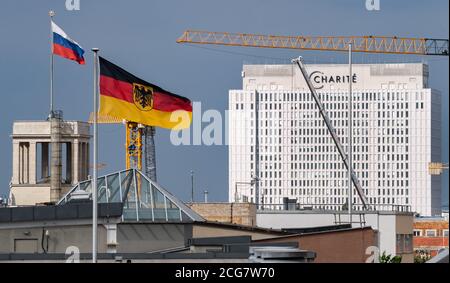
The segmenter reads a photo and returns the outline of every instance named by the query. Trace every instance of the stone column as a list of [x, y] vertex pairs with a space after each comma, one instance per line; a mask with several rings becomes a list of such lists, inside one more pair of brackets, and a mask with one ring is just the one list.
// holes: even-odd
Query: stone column
[[28, 184], [29, 182], [29, 143], [27, 142], [23, 142], [19, 143], [19, 183], [22, 184]]
[[79, 182], [79, 178], [80, 170], [79, 172], [80, 164], [80, 150], [79, 141], [80, 140], [76, 139], [73, 141], [72, 160], [72, 174], [73, 178], [72, 180], [72, 184], [75, 184]]
[[90, 175], [89, 163], [90, 161], [90, 150], [89, 143], [87, 142], [85, 143], [86, 147], [86, 164], [84, 169], [86, 173], [86, 178], [87, 180], [87, 176]]
[[12, 162], [12, 178], [11, 180], [12, 184], [17, 184], [19, 183], [19, 179], [20, 161], [20, 149], [19, 142], [17, 141], [13, 141]]
[[24, 183], [24, 162], [25, 164], [24, 155], [24, 147], [23, 143], [19, 143], [19, 173], [18, 171], [19, 182], [17, 183], [22, 184]]
[[58, 117], [52, 117], [51, 120], [51, 142], [52, 146], [51, 151], [51, 177], [50, 202], [58, 202], [61, 192], [61, 177], [62, 173], [61, 154], [61, 119]]
[[80, 143], [81, 147], [81, 158], [80, 175], [80, 180], [85, 180], [86, 178], [85, 169], [84, 169], [86, 165], [87, 160], [86, 159], [86, 143], [82, 142]]
[[28, 172], [29, 170], [28, 179], [28, 183], [31, 184], [36, 184], [37, 177], [36, 174], [36, 142], [31, 142], [29, 143], [28, 152]]

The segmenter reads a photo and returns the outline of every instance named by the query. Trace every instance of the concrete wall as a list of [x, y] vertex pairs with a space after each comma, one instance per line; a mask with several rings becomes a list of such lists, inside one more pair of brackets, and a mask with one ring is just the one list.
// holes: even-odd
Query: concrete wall
[[[196, 224], [188, 223], [122, 223], [116, 224], [111, 220], [109, 224], [103, 223], [99, 225], [98, 234], [99, 243], [98, 248], [98, 253], [142, 253], [182, 247], [187, 246], [187, 240], [194, 237], [200, 238], [209, 237], [240, 236], [250, 235], [253, 240], [271, 238], [287, 234], [273, 231], [256, 230], [242, 226], [229, 226], [217, 224], [200, 223]], [[90, 223], [77, 224], [76, 219], [73, 225], [66, 223], [47, 223], [41, 222], [4, 224], [0, 225], [0, 253], [13, 253], [17, 252], [38, 253], [43, 253], [42, 244], [43, 231], [48, 230], [49, 238], [47, 253], [65, 253], [68, 246], [75, 246], [83, 253], [90, 253], [92, 248], [92, 228]], [[44, 247], [48, 245], [44, 237]]]
[[[185, 246], [187, 239], [192, 237], [192, 224], [147, 224], [143, 223], [129, 224], [114, 224], [98, 225], [98, 253], [141, 253]], [[78, 248], [81, 253], [91, 253], [92, 249], [92, 228], [91, 224], [56, 226], [42, 228], [42, 226], [46, 226], [43, 222], [41, 227], [21, 228], [11, 226], [10, 228], [0, 227], [0, 253], [13, 253], [17, 252], [36, 253], [43, 253], [42, 244], [43, 231], [48, 230], [49, 237], [47, 253], [65, 253], [68, 246], [74, 246]], [[47, 241], [44, 235], [44, 248], [47, 248]]]
[[282, 233], [278, 233], [267, 231], [268, 232], [263, 231], [259, 231], [244, 229], [237, 229], [234, 227], [216, 226], [212, 225], [198, 224], [194, 224], [192, 232], [193, 232], [192, 236], [201, 238], [204, 237], [215, 237], [238, 236], [251, 236], [252, 240], [257, 240], [261, 239], [274, 238], [272, 237], [283, 235]]
[[384, 252], [387, 254], [396, 255], [396, 226], [395, 215], [386, 215], [382, 217], [377, 217], [378, 226], [377, 229], [379, 233], [379, 243], [380, 255]]
[[225, 223], [230, 223], [249, 226], [256, 226], [256, 205], [251, 203], [194, 203], [192, 204], [188, 204], [189, 207], [199, 214], [204, 218], [209, 221], [215, 221]]
[[[12, 205], [28, 206], [50, 202], [50, 188], [49, 184], [36, 184], [32, 186], [24, 184], [26, 185], [16, 185], [11, 188]], [[65, 195], [73, 186], [71, 185], [67, 185], [63, 184], [61, 187], [61, 196]]]
[[189, 224], [153, 224], [137, 223], [135, 224], [119, 224], [117, 231], [117, 239], [118, 243], [117, 252], [130, 253], [137, 252], [135, 253], [149, 252], [185, 246], [186, 239], [191, 237], [192, 233], [192, 226]]
[[301, 228], [310, 227], [325, 226], [334, 225], [335, 218], [333, 214], [329, 213], [302, 213], [294, 211], [291, 212], [289, 211], [270, 212], [258, 211], [257, 216], [257, 226], [259, 227], [276, 229], [289, 228]]
[[[99, 225], [98, 234], [99, 243], [98, 248], [99, 253], [113, 252], [124, 253], [135, 253], [149, 252], [184, 246], [187, 239], [191, 237], [192, 233], [192, 225], [188, 224], [121, 224]], [[68, 246], [73, 246], [78, 247], [81, 253], [90, 253], [92, 250], [92, 226], [89, 224], [66, 226], [52, 227], [45, 227], [49, 234], [48, 248], [47, 253], [65, 253]], [[28, 252], [29, 253], [44, 253], [41, 245], [44, 228], [40, 227], [20, 228], [0, 228], [0, 253]], [[44, 246], [46, 249], [47, 243], [46, 238], [44, 237]], [[105, 227], [111, 226], [110, 233]]]
[[368, 247], [376, 245], [376, 232], [370, 228], [358, 229], [308, 234], [283, 237], [258, 241], [259, 242], [270, 243], [293, 242], [297, 242], [301, 250], [308, 250], [316, 252], [316, 256], [315, 263], [365, 263], [367, 258], [370, 256], [365, 253]]
[[[407, 88], [409, 89], [426, 88], [428, 83], [428, 74], [424, 71], [427, 66], [420, 63], [408, 63], [404, 64], [353, 64], [353, 72], [356, 77], [353, 86], [354, 90], [369, 89], [382, 89], [387, 86], [392, 89]], [[261, 90], [306, 90], [307, 86], [298, 68], [294, 68], [290, 65], [243, 65], [243, 90], [252, 90], [256, 89]], [[326, 90], [348, 90], [348, 83], [341, 78], [348, 75], [348, 66], [345, 64], [307, 64], [306, 68], [315, 87], [322, 87]], [[323, 82], [321, 77], [335, 78], [334, 82], [327, 80]], [[336, 79], [337, 75], [341, 77], [340, 82]]]
[[413, 231], [413, 224], [414, 218], [407, 215], [396, 215], [396, 227], [395, 231], [396, 235], [409, 235], [411, 238], [411, 247], [410, 251], [405, 251], [401, 252], [396, 249], [396, 254], [402, 256], [402, 261], [405, 262], [414, 262], [413, 241], [413, 235], [412, 237]]
[[[81, 253], [90, 253], [92, 250], [92, 227], [89, 225], [75, 225], [73, 226], [45, 227], [45, 230], [48, 230], [48, 253], [65, 253], [67, 248], [70, 246], [74, 246], [78, 248]], [[12, 253], [16, 252], [33, 253], [35, 252], [42, 253], [43, 251], [42, 247], [43, 227], [35, 227], [33, 228], [20, 228], [0, 229], [0, 253]], [[99, 239], [98, 251], [101, 253], [106, 253], [106, 230], [103, 225], [99, 225], [98, 233]], [[44, 236], [44, 248], [47, 248], [47, 241]]]

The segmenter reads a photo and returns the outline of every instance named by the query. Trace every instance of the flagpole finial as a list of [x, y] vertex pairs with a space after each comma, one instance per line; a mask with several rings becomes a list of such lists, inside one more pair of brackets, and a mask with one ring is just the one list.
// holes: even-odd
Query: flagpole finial
[[91, 50], [96, 53], [97, 52], [101, 49], [97, 48], [92, 48]]
[[55, 16], [56, 13], [52, 10], [49, 11], [49, 16], [51, 17]]

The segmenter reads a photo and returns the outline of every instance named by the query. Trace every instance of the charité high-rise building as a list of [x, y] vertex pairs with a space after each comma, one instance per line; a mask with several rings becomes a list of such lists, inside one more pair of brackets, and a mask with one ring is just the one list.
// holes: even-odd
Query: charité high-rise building
[[[349, 77], [347, 64], [331, 64], [307, 65], [307, 70], [343, 145], [347, 150], [348, 140], [348, 80], [353, 80], [353, 165], [370, 204], [387, 207], [405, 206], [422, 215], [438, 215], [441, 211], [441, 177], [428, 174], [428, 164], [441, 159], [441, 93], [428, 85], [429, 75], [428, 65], [421, 63], [401, 64], [353, 64], [353, 75]], [[342, 209], [346, 207], [348, 195], [348, 178], [347, 171], [320, 115], [300, 71], [293, 65], [243, 65], [243, 89], [229, 91], [229, 201], [243, 201], [256, 202], [256, 188], [260, 197], [258, 203], [273, 208], [280, 208], [284, 198], [295, 199], [299, 205], [320, 209]], [[355, 190], [353, 203], [360, 202]], [[251, 182], [255, 177], [259, 178], [258, 182]]]

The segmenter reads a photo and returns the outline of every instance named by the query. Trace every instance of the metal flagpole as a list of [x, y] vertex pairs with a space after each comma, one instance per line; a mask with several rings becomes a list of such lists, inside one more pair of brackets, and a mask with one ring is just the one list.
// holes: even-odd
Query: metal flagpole
[[352, 79], [353, 81], [352, 74], [352, 43], [349, 43], [348, 49], [349, 51], [349, 90], [348, 109], [348, 113], [349, 117], [348, 121], [349, 123], [348, 128], [349, 132], [348, 137], [349, 135], [348, 148], [348, 165], [349, 163], [348, 170], [348, 205], [349, 221], [351, 226], [352, 224], [352, 179], [351, 168], [353, 168], [352, 159]]
[[50, 64], [50, 109], [49, 118], [52, 118], [53, 116], [53, 75], [54, 65], [53, 46], [53, 32], [52, 27], [53, 17], [55, 16], [55, 12], [52, 10], [49, 11], [50, 21], [50, 41], [51, 45]]
[[194, 173], [192, 169], [191, 172], [191, 203], [194, 203]]
[[94, 53], [94, 98], [93, 121], [94, 119], [93, 128], [93, 141], [94, 145], [93, 150], [93, 176], [91, 181], [92, 187], [92, 193], [93, 211], [92, 215], [93, 219], [92, 226], [93, 230], [92, 234], [93, 238], [92, 247], [92, 262], [95, 263], [97, 262], [97, 249], [98, 244], [97, 229], [97, 194], [97, 168], [98, 146], [98, 139], [97, 124], [98, 120], [97, 113], [98, 87], [98, 48], [91, 48]]

